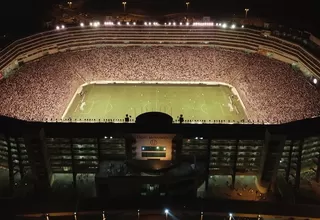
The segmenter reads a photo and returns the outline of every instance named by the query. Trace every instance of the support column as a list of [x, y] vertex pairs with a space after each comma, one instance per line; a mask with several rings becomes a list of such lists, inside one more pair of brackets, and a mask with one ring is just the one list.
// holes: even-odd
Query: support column
[[182, 158], [183, 139], [182, 135], [177, 134], [172, 140], [172, 153], [173, 155], [172, 154], [173, 161], [174, 159], [176, 163], [177, 163], [181, 162]]
[[211, 154], [211, 145], [212, 139], [210, 138], [208, 139], [207, 150], [207, 161], [206, 174], [205, 187], [206, 192], [208, 189], [210, 174], [210, 170]]
[[39, 129], [35, 128], [36, 129], [29, 128], [28, 132], [25, 132], [24, 135], [25, 143], [28, 154], [29, 160], [31, 167], [34, 184], [36, 193], [41, 196], [45, 197], [47, 192], [50, 190], [50, 186], [52, 175], [50, 162], [48, 153], [45, 141], [45, 134], [43, 129]]
[[317, 158], [317, 163], [316, 178], [316, 182], [319, 183], [320, 181], [320, 150]]
[[16, 143], [17, 147], [18, 158], [19, 164], [19, 168], [21, 179], [25, 178], [24, 177], [24, 166], [22, 162], [20, 143], [18, 142], [18, 138], [15, 138]]
[[135, 140], [133, 136], [132, 138], [132, 135], [126, 135], [125, 138], [125, 148], [126, 160], [131, 160], [137, 155], [133, 155], [133, 151], [136, 151], [136, 147], [134, 147]]
[[73, 188], [76, 189], [77, 187], [77, 173], [75, 161], [74, 156], [73, 144], [73, 140], [74, 139], [70, 138], [70, 146], [71, 152], [72, 168], [73, 184]]
[[98, 165], [98, 169], [100, 169], [101, 159], [101, 149], [100, 142], [100, 138], [97, 138], [97, 149], [98, 153], [97, 151]]
[[13, 165], [12, 148], [10, 139], [8, 135], [6, 135], [7, 148], [8, 156], [8, 160], [9, 176], [9, 191], [10, 189], [9, 195], [12, 195], [14, 187], [14, 174]]
[[232, 171], [232, 187], [233, 189], [235, 185], [236, 175], [237, 167], [238, 151], [239, 139], [237, 139], [235, 148], [234, 157], [234, 161]]
[[293, 150], [294, 140], [291, 140], [291, 142], [289, 152], [288, 162], [286, 170], [285, 179], [288, 184], [289, 181], [290, 172], [291, 168], [292, 154]]
[[283, 135], [276, 132], [274, 133], [267, 130], [265, 136], [264, 147], [262, 152], [261, 159], [260, 169], [257, 176], [256, 182], [256, 186], [261, 193], [265, 193], [269, 190], [274, 190], [277, 177], [278, 168], [280, 163], [280, 159], [282, 155], [286, 137]]
[[300, 181], [301, 165], [302, 153], [304, 140], [302, 140], [304, 139], [300, 140], [298, 154], [297, 158], [297, 162], [295, 181], [295, 190], [298, 191], [300, 187]]

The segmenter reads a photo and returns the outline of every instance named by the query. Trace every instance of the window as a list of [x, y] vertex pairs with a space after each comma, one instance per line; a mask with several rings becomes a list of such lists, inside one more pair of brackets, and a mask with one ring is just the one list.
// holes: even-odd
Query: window
[[146, 152], [142, 152], [142, 157], [166, 157], [166, 153], [158, 153]]
[[161, 146], [142, 146], [141, 149], [141, 151], [166, 151], [166, 148]]

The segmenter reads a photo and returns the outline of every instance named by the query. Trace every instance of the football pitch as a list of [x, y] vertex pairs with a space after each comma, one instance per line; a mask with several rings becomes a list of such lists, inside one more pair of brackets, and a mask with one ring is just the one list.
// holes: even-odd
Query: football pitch
[[218, 120], [223, 120], [232, 123], [248, 119], [239, 97], [234, 94], [231, 88], [225, 85], [177, 85], [147, 84], [90, 84], [83, 87], [77, 93], [63, 116], [62, 120], [70, 119], [77, 121], [95, 120], [120, 122], [124, 120], [126, 113], [134, 121], [137, 116], [143, 113], [153, 111], [166, 113], [172, 116], [174, 120], [177, 120], [179, 115], [183, 115], [185, 122], [201, 122], [212, 123]]

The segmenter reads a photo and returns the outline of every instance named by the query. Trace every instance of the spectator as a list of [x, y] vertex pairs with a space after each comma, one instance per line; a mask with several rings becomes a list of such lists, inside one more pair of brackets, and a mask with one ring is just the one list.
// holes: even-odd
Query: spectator
[[23, 119], [41, 121], [52, 118], [60, 118], [78, 87], [85, 82], [104, 80], [114, 81], [118, 80], [133, 81], [193, 81], [224, 82], [232, 85], [237, 89], [246, 107], [249, 119], [272, 123], [285, 122], [316, 116], [320, 109], [320, 97], [318, 91], [306, 81], [304, 77], [293, 70], [290, 65], [281, 62], [258, 54], [248, 54], [244, 52], [208, 47], [105, 47], [90, 50], [60, 53], [48, 56], [37, 61], [27, 64], [13, 76], [0, 81], [0, 97], [1, 103], [0, 114]]

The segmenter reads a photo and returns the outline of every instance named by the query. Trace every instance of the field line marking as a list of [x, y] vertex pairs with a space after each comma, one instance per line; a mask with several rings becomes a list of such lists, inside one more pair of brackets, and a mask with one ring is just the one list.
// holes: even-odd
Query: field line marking
[[95, 103], [95, 101], [93, 101], [91, 106], [90, 107], [88, 114], [90, 114], [92, 110]]
[[203, 109], [203, 106], [207, 104], [202, 104], [201, 107], [200, 107], [202, 112], [206, 114], [208, 114], [208, 112]]
[[224, 97], [225, 101], [226, 102], [230, 101], [229, 100], [225, 93], [221, 87], [219, 87], [220, 93], [221, 91]]
[[106, 104], [105, 111], [104, 109], [105, 116], [107, 116], [109, 112], [110, 112], [112, 108], [108, 111], [107, 110], [107, 109], [110, 103], [111, 106], [110, 102], [111, 100], [111, 96], [109, 93], [109, 98]]
[[142, 109], [146, 112], [148, 112], [147, 107], [145, 107], [149, 105], [149, 100], [148, 103], [144, 105], [144, 109]]
[[75, 107], [74, 113], [76, 113], [79, 107], [80, 103], [78, 103], [76, 109]]
[[95, 101], [93, 101], [89, 103], [91, 103], [91, 104], [88, 112], [82, 112], [84, 113], [80, 112], [81, 115], [86, 115], [90, 114], [93, 108]]
[[223, 109], [221, 104], [219, 102], [219, 105], [223, 115], [226, 116], [226, 115]]

